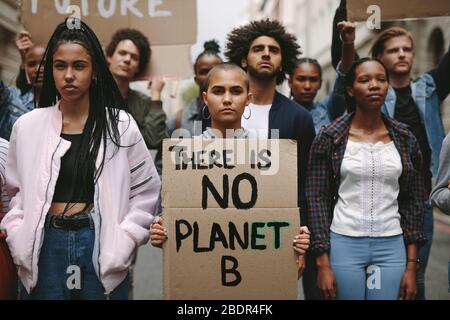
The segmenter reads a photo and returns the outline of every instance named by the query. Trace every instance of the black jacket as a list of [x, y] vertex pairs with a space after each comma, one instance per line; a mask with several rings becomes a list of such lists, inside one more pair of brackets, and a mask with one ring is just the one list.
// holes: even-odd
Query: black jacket
[[298, 172], [297, 176], [298, 182], [298, 205], [300, 209], [301, 225], [307, 225], [307, 206], [305, 190], [306, 178], [310, 148], [315, 137], [315, 129], [312, 117], [306, 109], [278, 92], [276, 92], [269, 115], [269, 138], [276, 138], [271, 136], [271, 129], [279, 129], [279, 139], [292, 139], [297, 141], [297, 163]]

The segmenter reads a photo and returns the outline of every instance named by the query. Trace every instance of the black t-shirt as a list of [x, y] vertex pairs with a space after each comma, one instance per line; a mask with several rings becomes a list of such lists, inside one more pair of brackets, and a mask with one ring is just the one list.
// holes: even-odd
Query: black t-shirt
[[63, 134], [62, 132], [61, 137], [71, 142], [71, 147], [61, 159], [61, 165], [59, 174], [55, 188], [55, 190], [52, 202], [73, 203], [83, 203], [92, 204], [94, 199], [94, 174], [89, 175], [89, 181], [84, 185], [80, 176], [80, 172], [79, 171], [76, 178], [74, 175], [77, 155], [82, 141], [82, 134]]
[[410, 130], [414, 135], [418, 141], [423, 158], [423, 171], [425, 182], [426, 192], [431, 193], [431, 181], [432, 175], [430, 170], [431, 160], [431, 153], [424, 125], [421, 120], [418, 108], [412, 97], [410, 86], [403, 88], [395, 89], [397, 97], [394, 118], [398, 121], [408, 125]]

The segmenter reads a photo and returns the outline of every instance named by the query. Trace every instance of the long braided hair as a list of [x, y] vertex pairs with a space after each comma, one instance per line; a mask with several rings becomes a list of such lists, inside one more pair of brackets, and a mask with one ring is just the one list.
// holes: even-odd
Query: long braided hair
[[[96, 35], [84, 22], [80, 21], [80, 28], [68, 28], [67, 20], [58, 25], [50, 39], [42, 62], [39, 71], [44, 67], [43, 75], [44, 75], [42, 91], [38, 104], [38, 108], [45, 108], [56, 104], [61, 98], [61, 94], [57, 91], [53, 75], [53, 56], [60, 45], [67, 43], [75, 43], [81, 45], [91, 56], [94, 76], [90, 86], [89, 99], [89, 114], [82, 135], [82, 141], [76, 157], [74, 173], [75, 178], [72, 188], [72, 198], [75, 181], [79, 181], [84, 188], [93, 188], [92, 184], [87, 182], [92, 180], [94, 174], [94, 186], [97, 181], [103, 169], [105, 162], [107, 141], [114, 144], [116, 153], [120, 147], [120, 137], [118, 126], [120, 109], [125, 109], [125, 104], [115, 81], [109, 70], [102, 47]], [[103, 145], [102, 160], [98, 168], [96, 168], [96, 160], [102, 143]]]

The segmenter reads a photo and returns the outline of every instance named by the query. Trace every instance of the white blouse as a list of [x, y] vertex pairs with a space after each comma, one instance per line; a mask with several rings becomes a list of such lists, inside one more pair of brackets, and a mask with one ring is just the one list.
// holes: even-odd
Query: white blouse
[[398, 210], [399, 178], [402, 173], [402, 164], [400, 156], [393, 141], [386, 144], [379, 142], [375, 144], [355, 142], [349, 139], [347, 145], [341, 168], [341, 179], [338, 194], [339, 198], [334, 209], [334, 214], [330, 231], [344, 235], [358, 237], [384, 237], [402, 234], [400, 222], [401, 217]]

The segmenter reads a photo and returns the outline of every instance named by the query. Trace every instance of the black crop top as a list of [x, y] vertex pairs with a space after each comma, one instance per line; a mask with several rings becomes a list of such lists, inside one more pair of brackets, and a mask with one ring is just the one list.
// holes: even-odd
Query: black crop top
[[[81, 203], [92, 204], [94, 197], [94, 173], [90, 174], [87, 185], [82, 184], [80, 175], [78, 174], [74, 185], [74, 176], [76, 156], [80, 146], [82, 138], [82, 134], [63, 134], [62, 132], [61, 137], [66, 140], [70, 141], [72, 143], [70, 148], [62, 158], [60, 170], [56, 185], [52, 202], [73, 203]], [[72, 186], [74, 186], [73, 193], [72, 192]]]

